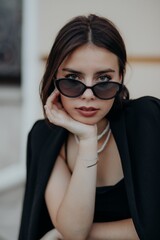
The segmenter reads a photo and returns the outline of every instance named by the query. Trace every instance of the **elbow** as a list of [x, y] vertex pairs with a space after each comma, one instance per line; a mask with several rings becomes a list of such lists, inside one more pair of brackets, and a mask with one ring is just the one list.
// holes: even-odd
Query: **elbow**
[[66, 231], [68, 232], [62, 233], [62, 234], [65, 240], [76, 240], [74, 239], [79, 240], [86, 240], [88, 235], [88, 231], [87, 234], [85, 230], [85, 232], [81, 230], [77, 230], [77, 231], [72, 229], [71, 231]]
[[86, 240], [88, 238], [86, 237], [75, 235], [76, 236], [71, 235], [73, 236], [67, 236], [63, 238], [66, 240], [76, 240], [74, 239], [79, 240]]
[[62, 218], [59, 217], [59, 214], [56, 219], [56, 225], [65, 240], [86, 240], [90, 231], [90, 229], [92, 225], [92, 223], [88, 224], [84, 224], [84, 222], [80, 221], [70, 220], [72, 221], [67, 220], [69, 221], [63, 219], [63, 221], [62, 222]]

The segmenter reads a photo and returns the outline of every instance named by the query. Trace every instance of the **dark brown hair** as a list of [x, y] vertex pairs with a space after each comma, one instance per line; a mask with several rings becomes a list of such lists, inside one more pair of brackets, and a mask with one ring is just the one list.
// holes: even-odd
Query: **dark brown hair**
[[[65, 25], [59, 32], [56, 38], [49, 55], [46, 64], [46, 68], [41, 84], [40, 94], [42, 102], [44, 106], [48, 97], [54, 89], [54, 80], [56, 77], [57, 71], [60, 65], [66, 57], [66, 56], [72, 52], [77, 48], [87, 43], [91, 43], [99, 47], [105, 48], [116, 55], [118, 59], [119, 67], [119, 74], [122, 75], [122, 81], [123, 83], [125, 73], [127, 58], [125, 46], [124, 42], [119, 32], [113, 23], [109, 20], [103, 17], [100, 17], [96, 15], [90, 14], [88, 17], [84, 16], [79, 16], [74, 18]], [[119, 96], [115, 100], [114, 105], [120, 106], [122, 99], [129, 99], [129, 93], [126, 87], [124, 86]]]

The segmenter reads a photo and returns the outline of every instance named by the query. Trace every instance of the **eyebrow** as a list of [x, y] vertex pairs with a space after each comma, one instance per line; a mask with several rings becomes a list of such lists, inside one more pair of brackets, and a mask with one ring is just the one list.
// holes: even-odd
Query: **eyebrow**
[[[95, 73], [95, 75], [97, 75], [111, 72], [115, 72], [115, 70], [110, 68], [108, 68], [103, 70], [102, 70]], [[70, 72], [76, 74], [83, 74], [83, 73], [76, 70], [75, 70], [68, 68], [63, 68], [62, 71], [65, 71]]]
[[79, 74], [83, 74], [81, 72], [68, 68], [63, 68], [62, 71], [66, 71], [72, 73]]

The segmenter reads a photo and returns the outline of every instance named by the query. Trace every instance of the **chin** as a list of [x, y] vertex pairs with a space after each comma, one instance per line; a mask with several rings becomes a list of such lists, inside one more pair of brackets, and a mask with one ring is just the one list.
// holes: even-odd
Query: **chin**
[[73, 119], [81, 123], [89, 125], [93, 125], [97, 124], [100, 120], [91, 118], [85, 118], [73, 117]]

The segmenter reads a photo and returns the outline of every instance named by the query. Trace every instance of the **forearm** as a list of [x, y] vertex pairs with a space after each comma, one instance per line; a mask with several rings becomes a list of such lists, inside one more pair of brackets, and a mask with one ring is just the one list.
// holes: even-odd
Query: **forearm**
[[[96, 180], [97, 174], [97, 166], [95, 166], [88, 168], [87, 167], [88, 164], [91, 165], [95, 163], [97, 155], [96, 149], [97, 149], [97, 139], [93, 139], [88, 142], [83, 140], [79, 145], [79, 150], [74, 169], [68, 188], [57, 213], [56, 221], [57, 227], [62, 233], [65, 238], [66, 235], [66, 239], [85, 239], [89, 232], [92, 224], [94, 211], [95, 199]], [[90, 149], [93, 151], [88, 151]]]
[[87, 239], [88, 240], [139, 240], [139, 238], [136, 232], [132, 219], [126, 219], [124, 220], [112, 222], [100, 223], [93, 223], [92, 226], [91, 230]]

